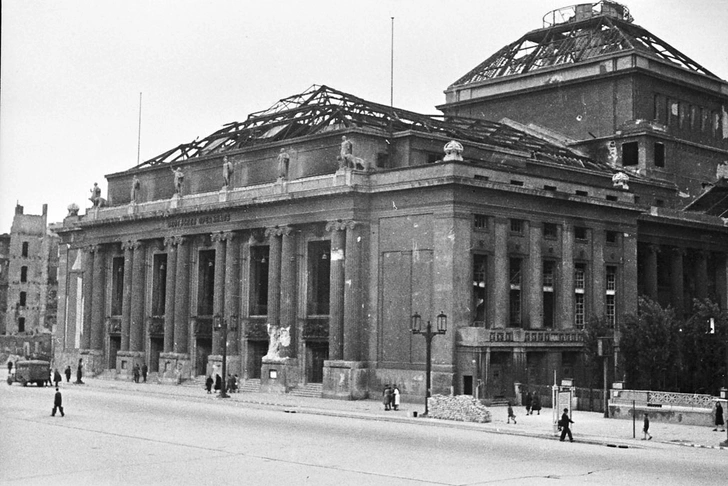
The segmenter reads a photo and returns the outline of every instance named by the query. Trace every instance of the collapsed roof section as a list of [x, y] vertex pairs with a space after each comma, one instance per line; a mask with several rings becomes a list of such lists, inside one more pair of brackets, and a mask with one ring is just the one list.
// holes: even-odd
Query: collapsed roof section
[[715, 184], [708, 188], [705, 192], [686, 207], [685, 211], [699, 212], [710, 215], [717, 216], [724, 218], [728, 218], [728, 179], [721, 177]]
[[642, 27], [634, 24], [626, 8], [614, 2], [603, 1], [592, 4], [583, 4], [552, 11], [544, 17], [544, 28], [531, 31], [516, 41], [506, 46], [452, 84], [451, 88], [507, 76], [519, 75], [554, 66], [581, 63], [601, 56], [632, 51], [667, 62], [682, 68], [718, 79], [715, 75]]
[[266, 110], [250, 114], [244, 122], [230, 123], [203, 139], [180, 145], [135, 167], [139, 168], [183, 162], [188, 160], [329, 131], [354, 127], [379, 129], [386, 133], [412, 131], [443, 136], [465, 142], [472, 142], [515, 151], [526, 152], [534, 159], [575, 167], [613, 173], [612, 167], [582, 156], [566, 147], [515, 129], [503, 124], [484, 120], [421, 114], [371, 102], [324, 86], [314, 85], [303, 93], [282, 99]]

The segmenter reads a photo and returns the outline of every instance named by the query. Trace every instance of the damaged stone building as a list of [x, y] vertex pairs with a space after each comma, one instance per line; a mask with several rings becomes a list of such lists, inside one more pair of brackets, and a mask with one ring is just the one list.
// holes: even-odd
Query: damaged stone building
[[405, 400], [425, 396], [425, 340], [409, 331], [413, 313], [434, 324], [438, 313], [447, 315], [447, 331], [432, 344], [432, 393], [476, 394], [491, 399], [514, 396], [514, 383], [547, 384], [564, 377], [583, 381], [583, 330], [593, 316], [606, 320], [617, 342], [624, 314], [636, 313], [638, 295], [645, 294], [688, 314], [692, 298], [708, 297], [727, 306], [728, 242], [726, 183], [728, 84], [635, 24], [624, 6], [608, 1], [551, 11], [542, 27], [505, 47], [447, 88], [441, 116], [428, 116], [371, 102], [325, 86], [315, 86], [191, 143], [183, 144], [128, 170], [107, 175], [107, 198], [96, 192], [84, 216], [72, 207], [67, 218], [53, 229], [62, 237], [57, 361], [64, 364], [83, 358], [87, 373], [127, 378], [133, 365], [145, 363], [160, 381], [196, 378], [218, 370], [225, 354], [227, 370], [249, 386], [277, 392], [309, 387], [323, 396], [354, 399], [380, 395], [384, 383], [397, 383]]

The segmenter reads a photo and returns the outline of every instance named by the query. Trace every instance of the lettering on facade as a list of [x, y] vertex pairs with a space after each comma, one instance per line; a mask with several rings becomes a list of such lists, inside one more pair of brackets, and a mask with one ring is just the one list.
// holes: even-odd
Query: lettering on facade
[[223, 214], [186, 217], [174, 219], [167, 222], [167, 228], [179, 228], [220, 223], [230, 221], [231, 217], [230, 213], [225, 213]]

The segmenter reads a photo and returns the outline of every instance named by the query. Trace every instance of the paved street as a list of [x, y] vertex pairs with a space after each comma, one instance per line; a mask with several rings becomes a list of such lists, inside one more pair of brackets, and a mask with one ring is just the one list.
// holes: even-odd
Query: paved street
[[[631, 441], [631, 422], [607, 420], [608, 427], [617, 430], [629, 424], [629, 437], [622, 440], [585, 433], [592, 422], [600, 423], [596, 414], [576, 414], [576, 444], [557, 442], [541, 427], [549, 422], [545, 415], [520, 417], [518, 425], [509, 427], [497, 416], [491, 425], [463, 424], [411, 417], [411, 411], [422, 408], [408, 403], [401, 412], [384, 412], [376, 401], [348, 402], [251, 393], [235, 394], [231, 400], [220, 400], [196, 387], [130, 383], [88, 379], [86, 385], [62, 385], [67, 417], [50, 417], [54, 389], [13, 386], [0, 386], [1, 454], [4, 459], [0, 475], [0, 484], [26, 485], [133, 484], [380, 484], [420, 484], [473, 485], [494, 483], [515, 484], [551, 484], [557, 479], [563, 484], [688, 484], [723, 484], [728, 456], [725, 450], [685, 447], [657, 440], [661, 424], [655, 424], [656, 441]], [[606, 447], [610, 441], [629, 448]]]

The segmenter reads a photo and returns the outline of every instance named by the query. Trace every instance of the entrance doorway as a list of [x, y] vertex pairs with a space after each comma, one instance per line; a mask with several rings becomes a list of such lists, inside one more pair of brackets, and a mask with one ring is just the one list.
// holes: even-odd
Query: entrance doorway
[[121, 345], [121, 336], [110, 336], [108, 358], [109, 360], [107, 368], [110, 369], [116, 369], [116, 363], [117, 353], [120, 349]]
[[268, 341], [249, 341], [248, 344], [249, 353], [248, 364], [249, 364], [248, 371], [248, 379], [261, 379], [262, 358], [267, 354], [268, 347]]
[[201, 375], [205, 375], [207, 371], [208, 358], [212, 351], [212, 342], [211, 338], [198, 338], [196, 342], [197, 346], [196, 350], [196, 354], [195, 373], [197, 376]]
[[164, 342], [163, 337], [153, 337], [150, 341], [149, 364], [149, 372], [159, 372], [159, 356], [163, 349], [163, 344]]
[[329, 347], [327, 342], [308, 342], [306, 345], [306, 358], [307, 380], [308, 383], [323, 383], [323, 373], [324, 361], [328, 359], [329, 353]]

